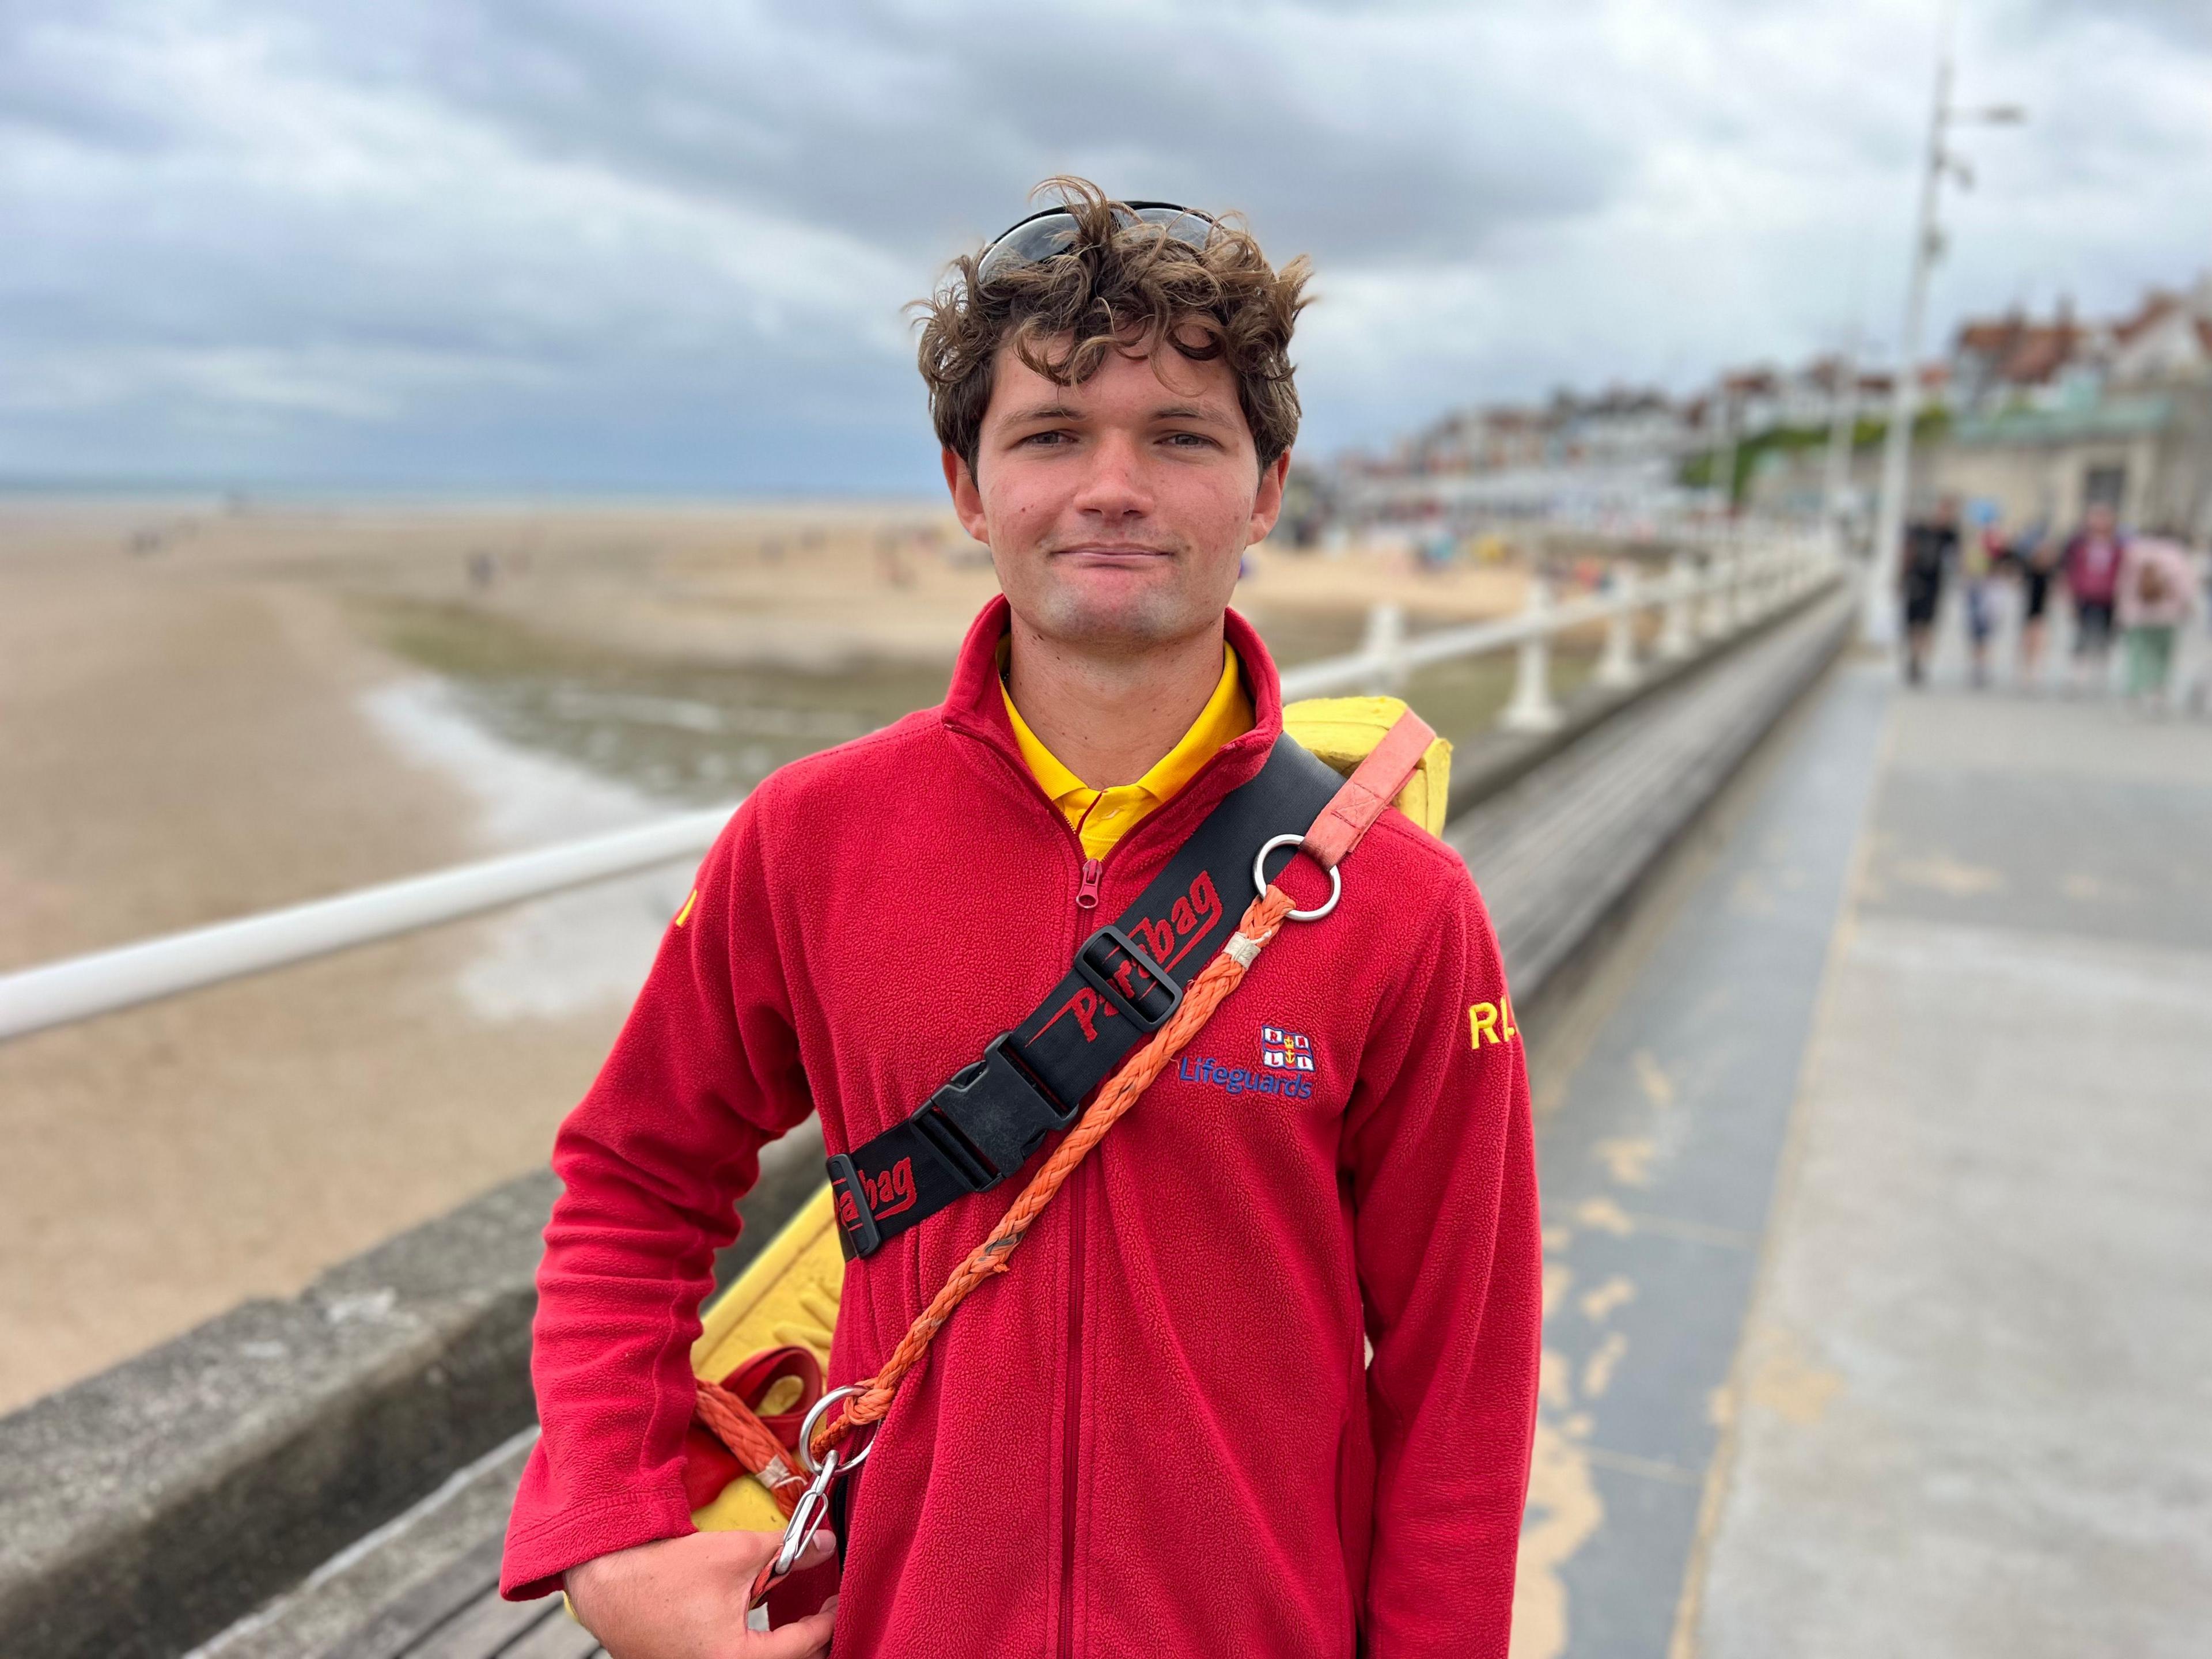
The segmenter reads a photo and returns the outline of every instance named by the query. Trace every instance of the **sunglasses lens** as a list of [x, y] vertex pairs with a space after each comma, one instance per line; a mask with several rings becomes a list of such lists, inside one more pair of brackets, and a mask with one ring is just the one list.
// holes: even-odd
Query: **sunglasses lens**
[[1044, 260], [1066, 250], [1075, 240], [1079, 227], [1073, 216], [1064, 212], [1052, 212], [1028, 220], [1007, 231], [993, 243], [978, 267], [978, 279], [988, 281], [999, 271]]
[[[1027, 220], [1007, 230], [989, 246], [977, 268], [977, 281], [987, 282], [1005, 270], [1042, 261], [1066, 251], [1075, 242], [1079, 227], [1073, 214], [1054, 210]], [[1162, 228], [1169, 237], [1197, 249], [1205, 249], [1213, 228], [1212, 221], [1193, 210], [1167, 204], [1142, 204], [1116, 216], [1124, 224], [1134, 222]]]
[[1167, 204], [1147, 204], [1133, 209], [1135, 217], [1139, 222], [1164, 228], [1169, 237], [1202, 251], [1207, 245], [1214, 227], [1212, 220], [1194, 210]]

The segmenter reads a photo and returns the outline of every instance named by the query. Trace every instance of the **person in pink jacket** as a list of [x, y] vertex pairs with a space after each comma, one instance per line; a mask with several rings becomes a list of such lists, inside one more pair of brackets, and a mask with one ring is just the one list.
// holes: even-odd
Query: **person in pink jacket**
[[2112, 507], [2100, 501], [2087, 507], [2082, 526], [2066, 544], [2062, 569], [2073, 611], [2075, 667], [2077, 682], [2095, 689], [2104, 684], [2113, 635], [2118, 588], [2126, 544]]
[[[972, 1156], [939, 1137], [869, 1176], [868, 1149], [914, 1129], [1002, 1034], [1089, 1041], [1114, 1011], [1080, 988], [1054, 1010], [1084, 942], [1168, 880], [1207, 817], [1275, 765], [1320, 766], [1285, 750], [1278, 674], [1256, 633], [1228, 606], [1241, 557], [1279, 514], [1298, 410], [1287, 353], [1304, 270], [1272, 268], [1245, 231], [1167, 204], [1117, 204], [1071, 179], [1060, 201], [962, 261], [927, 307], [921, 356], [955, 509], [992, 556], [1003, 592], [975, 621], [941, 706], [775, 773], [746, 800], [708, 857], [602, 1073], [559, 1132], [532, 1359], [542, 1428], [512, 1511], [501, 1586], [514, 1598], [565, 1589], [613, 1659], [791, 1659], [826, 1647], [888, 1659], [1211, 1659], [1230, 1652], [1315, 1659], [1505, 1659], [1539, 1371], [1542, 1262], [1523, 1044], [1490, 922], [1461, 856], [1392, 809], [1334, 873], [1282, 851], [1270, 877], [1304, 910], [1028, 1227], [1020, 1252], [961, 1305], [893, 1401], [843, 1496], [836, 1603], [774, 1630], [748, 1629], [749, 1592], [778, 1534], [694, 1532], [684, 1476], [699, 1306], [764, 1143], [820, 1115], [851, 1248], [829, 1373], [836, 1385], [873, 1376], [940, 1285], [1007, 1212], [1024, 1180], [976, 1185], [919, 1214], [939, 1175]], [[1129, 790], [1207, 731], [1212, 746], [1098, 857], [1026, 757], [1024, 732], [1099, 799]], [[1249, 854], [1136, 926], [1156, 957], [1208, 960], [1252, 895]]]
[[2123, 632], [2126, 692], [2130, 698], [2161, 705], [2167, 700], [2177, 637], [2194, 611], [2198, 576], [2187, 550], [2175, 538], [2142, 535], [2127, 544], [2117, 588], [2117, 619]]

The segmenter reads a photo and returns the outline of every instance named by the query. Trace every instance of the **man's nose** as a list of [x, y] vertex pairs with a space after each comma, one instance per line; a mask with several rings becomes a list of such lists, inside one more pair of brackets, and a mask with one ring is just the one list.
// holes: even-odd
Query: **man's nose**
[[1144, 477], [1143, 457], [1136, 441], [1126, 434], [1109, 433], [1093, 447], [1085, 474], [1073, 503], [1078, 511], [1111, 522], [1144, 517], [1152, 511], [1151, 492]]

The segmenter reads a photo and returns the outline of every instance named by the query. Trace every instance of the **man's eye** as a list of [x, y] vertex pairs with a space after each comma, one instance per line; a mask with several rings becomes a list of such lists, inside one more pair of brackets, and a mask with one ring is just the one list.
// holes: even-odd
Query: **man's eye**
[[1020, 441], [1023, 447], [1057, 447], [1065, 442], [1073, 441], [1073, 435], [1061, 430], [1048, 430], [1030, 434]]
[[1202, 434], [1190, 432], [1177, 432], [1168, 434], [1167, 441], [1170, 446], [1189, 448], [1207, 448], [1212, 447], [1212, 441]]

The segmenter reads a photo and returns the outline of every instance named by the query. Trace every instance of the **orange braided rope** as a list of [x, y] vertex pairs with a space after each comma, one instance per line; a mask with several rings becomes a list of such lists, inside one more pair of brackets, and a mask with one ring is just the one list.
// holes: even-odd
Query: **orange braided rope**
[[884, 1366], [813, 1437], [811, 1449], [817, 1461], [854, 1430], [883, 1419], [902, 1382], [925, 1358], [930, 1343], [963, 1301], [989, 1278], [1007, 1270], [1011, 1255], [1031, 1224], [1089, 1152], [1201, 1028], [1242, 980], [1259, 950], [1275, 938], [1294, 902], [1279, 887], [1273, 886], [1241, 918], [1237, 934], [1186, 988], [1182, 1001], [1169, 1021], [1105, 1084], [1087, 1112], [1054, 1150], [995, 1229], [951, 1274], [928, 1308], [914, 1322]]
[[757, 1476], [768, 1488], [786, 1516], [791, 1513], [807, 1485], [806, 1478], [796, 1469], [793, 1458], [769, 1427], [740, 1396], [703, 1377], [697, 1382], [694, 1412], [699, 1421], [720, 1439], [745, 1469]]

